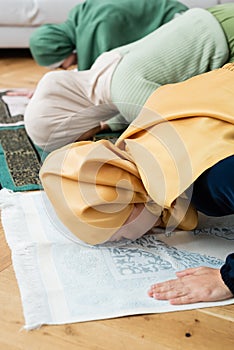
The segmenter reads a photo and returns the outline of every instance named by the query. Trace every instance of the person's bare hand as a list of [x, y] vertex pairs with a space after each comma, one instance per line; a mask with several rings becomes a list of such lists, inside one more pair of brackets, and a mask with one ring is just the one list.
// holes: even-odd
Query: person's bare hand
[[82, 141], [91, 140], [95, 135], [101, 131], [101, 126], [96, 126], [98, 127], [95, 127], [82, 134], [76, 141]]
[[34, 90], [14, 90], [10, 91], [11, 90], [7, 91], [6, 95], [9, 96], [24, 96], [29, 98], [29, 99], [33, 96], [34, 92]]
[[109, 129], [108, 125], [103, 123], [101, 127], [101, 124], [89, 130], [81, 135], [76, 141], [82, 141], [91, 140], [96, 134], [100, 133], [100, 132], [105, 130], [105, 131]]
[[152, 285], [148, 292], [149, 296], [158, 300], [167, 300], [174, 305], [187, 304], [199, 302], [208, 302], [224, 300], [233, 297], [232, 293], [223, 281], [219, 269], [217, 269], [206, 267], [198, 267], [184, 270], [176, 273], [177, 278], [175, 279]]

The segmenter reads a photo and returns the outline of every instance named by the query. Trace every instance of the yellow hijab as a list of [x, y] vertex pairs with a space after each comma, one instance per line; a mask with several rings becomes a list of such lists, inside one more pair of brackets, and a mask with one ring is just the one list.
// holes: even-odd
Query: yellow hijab
[[64, 147], [51, 153], [44, 162], [40, 174], [41, 180], [45, 190], [59, 218], [79, 239], [90, 244], [97, 244], [108, 240], [125, 222], [131, 214], [135, 203], [144, 203], [147, 209], [156, 215], [162, 214], [163, 225], [178, 226], [183, 229], [193, 229], [197, 223], [197, 213], [189, 204], [189, 197], [183, 194], [204, 171], [221, 160], [233, 154], [234, 148], [234, 64], [229, 64], [220, 69], [194, 77], [182, 83], [172, 84], [161, 87], [154, 92], [147, 101], [138, 117], [121, 136], [115, 145], [105, 140], [94, 142], [79, 142]]

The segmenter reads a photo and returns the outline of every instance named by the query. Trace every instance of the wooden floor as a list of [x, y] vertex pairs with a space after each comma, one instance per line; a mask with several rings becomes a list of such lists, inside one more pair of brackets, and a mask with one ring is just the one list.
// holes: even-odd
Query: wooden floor
[[[45, 326], [38, 330], [28, 332], [22, 329], [24, 322], [20, 297], [10, 257], [10, 252], [6, 244], [2, 227], [0, 227], [0, 350], [63, 350], [83, 349], [88, 350], [132, 350], [169, 350], [180, 349], [184, 350], [197, 349], [228, 350], [234, 349], [234, 305], [223, 307], [217, 307], [190, 311], [128, 317], [100, 321], [57, 326]], [[23, 87], [34, 88], [38, 80], [47, 70], [36, 65], [27, 52], [12, 52], [8, 53], [0, 51], [0, 88], [6, 88]]]

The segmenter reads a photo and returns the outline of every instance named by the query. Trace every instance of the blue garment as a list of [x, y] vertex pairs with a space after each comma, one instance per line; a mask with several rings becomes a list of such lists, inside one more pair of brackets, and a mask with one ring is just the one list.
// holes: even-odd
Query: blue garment
[[231, 214], [234, 214], [234, 156], [231, 156], [225, 159], [224, 159], [216, 164], [212, 167], [207, 170], [196, 180], [194, 184], [193, 191], [192, 202], [198, 211], [210, 216], [223, 216]]
[[234, 253], [231, 254], [227, 256], [229, 257], [227, 257], [224, 265], [222, 266], [220, 271], [221, 273], [222, 278], [224, 282], [233, 294], [234, 296]]
[[[193, 191], [192, 202], [197, 209], [207, 215], [214, 216], [223, 216], [231, 214], [234, 214], [234, 156], [230, 156], [214, 165], [206, 171], [195, 181]], [[225, 263], [220, 270], [223, 281], [234, 295], [234, 253], [231, 253], [226, 259]]]

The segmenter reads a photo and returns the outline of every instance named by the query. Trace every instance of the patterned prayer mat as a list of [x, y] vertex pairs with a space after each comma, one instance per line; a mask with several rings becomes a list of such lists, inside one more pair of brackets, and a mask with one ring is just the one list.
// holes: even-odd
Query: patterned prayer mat
[[39, 157], [34, 147], [30, 141], [23, 126], [18, 127], [0, 128], [0, 136], [1, 140], [0, 153], [0, 167], [1, 171], [0, 178], [1, 186], [16, 191], [36, 190], [41, 188], [39, 177], [40, 163]]
[[234, 215], [221, 218], [211, 218], [204, 216], [199, 219], [199, 228], [193, 231], [181, 231], [173, 232], [170, 237], [166, 237], [163, 230], [157, 228], [134, 242], [127, 240], [112, 242], [96, 246], [90, 246], [79, 241], [58, 219], [48, 199], [43, 191], [23, 193], [13, 193], [3, 189], [0, 193], [1, 220], [7, 241], [12, 253], [12, 260], [21, 296], [26, 329], [33, 329], [45, 324], [65, 324], [138, 314], [159, 313], [192, 309], [222, 305], [232, 304], [234, 299], [217, 302], [207, 302], [184, 305], [172, 305], [167, 301], [153, 299], [148, 297], [147, 291], [152, 284], [156, 282], [175, 278], [176, 271], [195, 266], [207, 266], [220, 269], [226, 256], [234, 251]]
[[42, 189], [39, 178], [40, 160], [40, 156], [36, 149], [28, 137], [26, 132], [24, 126], [19, 124], [23, 122], [23, 115], [20, 114], [12, 116], [7, 105], [2, 98], [3, 94], [2, 92], [0, 95], [0, 183], [1, 187], [5, 187], [14, 191], [24, 191]]

